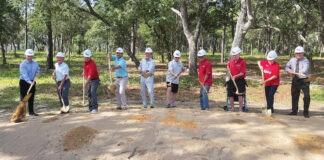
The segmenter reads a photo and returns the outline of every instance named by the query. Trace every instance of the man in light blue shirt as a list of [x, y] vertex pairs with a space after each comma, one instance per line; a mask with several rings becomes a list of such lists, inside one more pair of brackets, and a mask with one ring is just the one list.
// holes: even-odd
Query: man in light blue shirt
[[[142, 109], [143, 108], [147, 108], [147, 104], [146, 89], [148, 90], [148, 93], [150, 97], [150, 103], [151, 103], [150, 107], [153, 108], [154, 108], [154, 76], [155, 62], [152, 58], [152, 54], [153, 52], [151, 48], [147, 48], [145, 51], [146, 57], [141, 60], [140, 65], [138, 68], [138, 70], [141, 75], [140, 83], [141, 85], [141, 94], [143, 105]], [[149, 76], [144, 76], [146, 75], [151, 75]]]
[[[69, 68], [67, 64], [65, 63], [64, 62], [64, 53], [60, 52], [58, 52], [56, 56], [57, 62], [55, 65], [55, 69], [53, 73], [53, 78], [57, 83], [57, 89], [60, 105], [61, 105], [61, 113], [68, 113], [69, 111], [69, 101], [68, 97], [70, 85], [69, 74]], [[66, 107], [64, 108], [62, 108], [64, 106]], [[63, 99], [63, 102], [62, 101], [61, 99]], [[64, 104], [63, 103], [64, 102]]]
[[309, 71], [309, 61], [304, 57], [303, 57], [305, 52], [303, 47], [299, 46], [295, 48], [295, 57], [290, 59], [285, 68], [285, 71], [294, 75], [292, 81], [291, 87], [292, 105], [292, 112], [288, 114], [291, 115], [297, 115], [298, 109], [298, 105], [300, 93], [301, 89], [302, 90], [304, 94], [304, 113], [303, 113], [305, 118], [309, 118], [309, 114], [310, 96], [310, 83], [307, 79], [307, 75], [309, 74], [308, 69]]
[[[187, 69], [183, 66], [183, 63], [179, 60], [181, 56], [181, 54], [179, 50], [176, 50], [173, 55], [174, 57], [174, 59], [168, 63], [168, 69], [166, 78], [167, 88], [166, 100], [167, 102], [167, 108], [173, 108], [175, 107], [174, 102], [175, 104], [176, 95], [178, 91], [179, 82], [179, 78], [181, 73]], [[172, 98], [171, 95], [171, 91], [172, 93]]]
[[115, 55], [107, 54], [107, 58], [111, 59], [115, 61], [114, 67], [111, 68], [112, 73], [114, 70], [116, 74], [116, 80], [115, 82], [116, 88], [115, 92], [117, 101], [117, 109], [122, 109], [126, 110], [127, 108], [126, 96], [125, 94], [126, 86], [128, 82], [128, 78], [127, 65], [125, 59], [123, 58], [123, 54], [124, 52], [122, 48], [118, 48], [116, 51], [116, 57]]
[[27, 49], [25, 52], [25, 58], [26, 58], [20, 65], [20, 69], [19, 67], [20, 73], [20, 79], [19, 83], [20, 91], [20, 95], [21, 101], [27, 94], [28, 90], [33, 83], [33, 86], [30, 91], [32, 94], [28, 101], [28, 107], [29, 115], [36, 116], [38, 116], [39, 115], [35, 113], [33, 108], [35, 92], [36, 90], [36, 82], [33, 80], [37, 77], [39, 77], [39, 74], [40, 68], [37, 62], [32, 60], [34, 57], [34, 51], [31, 49]]

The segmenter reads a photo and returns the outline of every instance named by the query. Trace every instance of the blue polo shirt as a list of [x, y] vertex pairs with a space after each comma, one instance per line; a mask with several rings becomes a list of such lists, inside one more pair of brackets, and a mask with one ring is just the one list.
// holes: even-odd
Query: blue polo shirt
[[117, 66], [121, 66], [121, 68], [115, 70], [116, 77], [127, 77], [128, 75], [127, 69], [127, 65], [125, 59], [122, 57], [118, 59], [117, 56], [113, 55], [112, 54], [112, 58], [115, 62], [114, 66], [116, 67]]
[[62, 63], [60, 66], [57, 62], [55, 65], [55, 69], [56, 73], [57, 81], [61, 81], [63, 80], [63, 76], [66, 75], [67, 75], [66, 80], [69, 79], [69, 68], [67, 64], [63, 62]]
[[40, 69], [40, 68], [37, 62], [34, 61], [30, 62], [28, 60], [24, 60], [20, 65], [20, 69], [19, 67], [20, 73], [20, 78], [21, 80], [25, 80], [26, 82], [31, 83], [32, 80], [34, 80], [36, 72], [37, 73], [39, 73]]

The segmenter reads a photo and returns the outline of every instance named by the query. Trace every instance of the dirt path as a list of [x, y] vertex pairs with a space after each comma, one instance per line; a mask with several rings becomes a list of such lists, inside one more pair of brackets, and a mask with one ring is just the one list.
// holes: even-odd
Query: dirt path
[[[0, 120], [0, 159], [12, 160], [16, 159], [39, 160], [45, 159], [49, 160], [66, 159], [82, 159], [86, 160], [93, 159], [136, 159], [141, 160], [146, 159], [150, 160], [155, 159], [241, 159], [246, 160], [261, 159], [279, 160], [277, 159], [294, 160], [298, 159], [309, 160], [324, 159], [323, 146], [324, 132], [323, 127], [324, 119], [319, 116], [312, 116], [309, 120], [299, 116], [290, 117], [279, 113], [270, 118], [264, 117], [258, 113], [251, 113], [225, 112], [220, 108], [214, 108], [210, 111], [202, 111], [197, 108], [188, 108], [189, 103], [180, 103], [176, 109], [167, 109], [157, 104], [157, 108], [144, 110], [138, 109], [139, 105], [130, 107], [125, 111], [118, 111], [114, 109], [113, 104], [102, 106], [98, 114], [81, 113], [80, 109], [66, 115], [55, 115], [51, 112], [44, 112], [38, 117], [29, 117], [27, 122], [15, 124], [9, 123], [10, 113], [1, 113]], [[71, 148], [66, 148], [65, 142], [69, 141], [67, 133], [74, 133], [69, 135], [80, 137], [78, 143], [73, 143]], [[199, 106], [195, 103], [190, 105]]]

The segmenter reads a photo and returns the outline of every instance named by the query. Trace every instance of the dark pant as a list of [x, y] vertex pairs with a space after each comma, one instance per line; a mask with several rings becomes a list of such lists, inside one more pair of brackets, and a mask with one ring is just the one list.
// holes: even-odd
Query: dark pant
[[98, 110], [97, 96], [96, 92], [99, 84], [99, 77], [98, 79], [94, 79], [90, 81], [87, 87], [88, 96], [89, 108], [90, 111], [94, 109]]
[[292, 81], [291, 89], [292, 101], [292, 112], [295, 114], [297, 114], [298, 109], [298, 105], [300, 93], [300, 90], [302, 90], [304, 94], [304, 100], [303, 98], [304, 104], [304, 114], [307, 114], [308, 116], [308, 112], [310, 103], [310, 92], [309, 85], [310, 87], [310, 82], [307, 81], [307, 79], [299, 79], [295, 77], [294, 77]]
[[273, 85], [265, 87], [265, 91], [267, 103], [267, 109], [271, 109], [272, 113], [274, 112], [273, 104], [274, 102], [274, 95], [278, 87], [278, 85]]
[[[61, 98], [63, 98], [64, 104], [65, 106], [69, 106], [69, 100], [68, 98], [70, 85], [70, 81], [71, 80], [67, 79], [64, 84], [62, 88], [61, 96], [58, 92], [59, 100], [61, 106], [62, 108], [63, 104]], [[60, 86], [61, 82], [62, 81], [58, 81], [58, 87]]]
[[[20, 99], [23, 100], [23, 99], [27, 94], [27, 92], [31, 84], [27, 83], [25, 80], [21, 80], [19, 81], [20, 93]], [[33, 106], [34, 102], [34, 97], [36, 90], [36, 81], [34, 85], [32, 88], [29, 93], [33, 93], [32, 94], [28, 101], [28, 108], [29, 114], [35, 113], [34, 112]]]

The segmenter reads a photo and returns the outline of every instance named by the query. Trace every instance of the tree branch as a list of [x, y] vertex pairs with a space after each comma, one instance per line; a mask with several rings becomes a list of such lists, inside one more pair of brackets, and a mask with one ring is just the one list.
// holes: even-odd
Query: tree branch
[[180, 11], [172, 7], [171, 10], [175, 13], [182, 19], [182, 17]]

